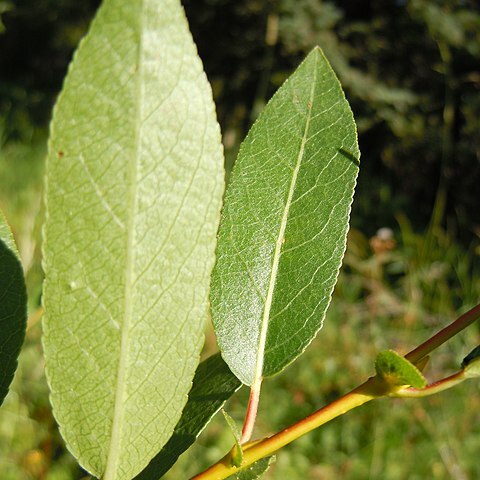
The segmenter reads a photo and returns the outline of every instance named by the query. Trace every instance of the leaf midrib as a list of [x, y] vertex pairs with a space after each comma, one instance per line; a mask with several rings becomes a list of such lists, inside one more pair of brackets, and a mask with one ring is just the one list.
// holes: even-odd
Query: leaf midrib
[[126, 381], [129, 364], [128, 359], [128, 354], [130, 339], [130, 323], [132, 318], [133, 310], [134, 273], [135, 251], [134, 247], [135, 239], [135, 221], [137, 210], [137, 195], [138, 161], [140, 153], [143, 107], [143, 64], [142, 57], [143, 45], [144, 3], [142, 0], [140, 8], [139, 42], [136, 61], [138, 70], [135, 92], [136, 103], [135, 107], [136, 119], [134, 142], [134, 154], [129, 164], [128, 177], [128, 207], [126, 267], [125, 278], [124, 303], [124, 321], [122, 327], [119, 359], [115, 392], [115, 402], [110, 443], [105, 472], [103, 480], [114, 480], [117, 474], [123, 423], [126, 392]]
[[289, 213], [296, 185], [298, 175], [303, 159], [312, 113], [313, 104], [317, 75], [317, 64], [318, 58], [316, 55], [315, 59], [312, 85], [310, 94], [310, 98], [307, 105], [308, 109], [303, 136], [295, 167], [293, 172], [287, 199], [284, 209], [275, 246], [273, 261], [263, 313], [256, 360], [253, 380], [252, 385], [258, 387], [262, 380], [263, 376], [264, 357], [270, 316], [271, 311], [276, 280], [279, 266], [284, 235], [286, 230]]

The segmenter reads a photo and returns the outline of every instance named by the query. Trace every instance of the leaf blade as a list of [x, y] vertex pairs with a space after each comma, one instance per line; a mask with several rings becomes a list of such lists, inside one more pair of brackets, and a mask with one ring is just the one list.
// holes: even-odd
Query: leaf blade
[[210, 88], [194, 46], [181, 6], [177, 0], [135, 2], [107, 0], [100, 9], [90, 31], [77, 51], [53, 116], [47, 168], [47, 216], [44, 254], [46, 267], [44, 341], [52, 405], [68, 447], [86, 469], [100, 478], [133, 478], [169, 438], [181, 414], [198, 360], [203, 338], [203, 325], [207, 315], [207, 293], [223, 186], [223, 156]]
[[2, 213], [0, 211], [0, 334], [0, 407], [7, 394], [18, 364], [17, 359], [25, 337], [27, 318], [27, 295], [22, 266], [18, 257], [18, 253], [9, 227]]
[[217, 248], [217, 261], [213, 273], [211, 299], [213, 319], [222, 354], [232, 370], [245, 384], [251, 385], [260, 378], [278, 373], [302, 353], [321, 327], [345, 249], [349, 213], [358, 167], [358, 147], [353, 117], [337, 79], [320, 50], [314, 49], [296, 71], [272, 98], [243, 143], [226, 192]]

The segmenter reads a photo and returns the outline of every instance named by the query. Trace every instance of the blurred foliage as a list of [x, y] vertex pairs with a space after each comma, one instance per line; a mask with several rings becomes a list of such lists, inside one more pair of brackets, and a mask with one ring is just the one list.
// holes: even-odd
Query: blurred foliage
[[[474, 0], [399, 0], [351, 2], [311, 0], [183, 0], [190, 24], [214, 92], [230, 167], [242, 138], [270, 96], [314, 45], [321, 45], [343, 84], [358, 123], [362, 163], [346, 257], [324, 329], [299, 361], [265, 384], [257, 435], [266, 435], [293, 422], [345, 392], [373, 373], [373, 361], [378, 351], [393, 348], [404, 353], [480, 300], [480, 222], [478, 195], [480, 171], [480, 12]], [[0, 412], [0, 478], [8, 480], [41, 480], [80, 479], [85, 475], [63, 446], [49, 407], [40, 342], [41, 251], [40, 244], [44, 155], [49, 116], [75, 46], [85, 32], [100, 0], [0, 0], [0, 204], [14, 231], [27, 275], [31, 317], [14, 385]], [[369, 405], [309, 435], [280, 452], [267, 478], [345, 479], [480, 479], [477, 453], [480, 447], [479, 386], [473, 381], [435, 397], [416, 401], [386, 400]], [[169, 479], [186, 478], [221, 457], [231, 445], [231, 434], [218, 417], [169, 475]], [[439, 350], [425, 372], [430, 380], [454, 371], [465, 354], [478, 344], [478, 329], [472, 328]], [[248, 393], [244, 388], [226, 410], [241, 423]], [[216, 349], [212, 332], [207, 337], [207, 351]]]
[[79, 2], [71, 0], [18, 0], [14, 2], [7, 2], [7, 7], [0, 13], [4, 27], [0, 37], [0, 115], [5, 121], [5, 135], [10, 139], [29, 141], [34, 128], [46, 128], [55, 98], [59, 91], [69, 62], [74, 49], [85, 32], [99, 2], [98, 0], [90, 0]]

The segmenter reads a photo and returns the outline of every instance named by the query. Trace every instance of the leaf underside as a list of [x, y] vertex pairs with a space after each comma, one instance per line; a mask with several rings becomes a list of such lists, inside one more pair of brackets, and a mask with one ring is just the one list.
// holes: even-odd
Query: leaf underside
[[11, 232], [1, 212], [0, 215], [0, 406], [7, 394], [17, 366], [17, 359], [24, 340], [27, 318], [27, 297], [23, 271], [13, 239]]
[[85, 469], [104, 480], [130, 479], [140, 472], [169, 439], [185, 405], [203, 341], [203, 327], [206, 319], [209, 277], [214, 259], [214, 251], [223, 187], [223, 152], [210, 89], [178, 0], [105, 0], [76, 54], [54, 112], [49, 145], [46, 194], [47, 215], [44, 244], [46, 280], [44, 294], [44, 348], [53, 409], [67, 446]]
[[242, 144], [227, 190], [217, 246], [217, 261], [213, 274], [211, 298], [213, 320], [222, 354], [232, 370], [245, 384], [250, 385], [260, 377], [276, 374], [301, 354], [322, 326], [344, 253], [352, 198], [358, 170], [359, 153], [355, 126], [352, 114], [339, 82], [320, 49], [316, 47], [272, 98]]

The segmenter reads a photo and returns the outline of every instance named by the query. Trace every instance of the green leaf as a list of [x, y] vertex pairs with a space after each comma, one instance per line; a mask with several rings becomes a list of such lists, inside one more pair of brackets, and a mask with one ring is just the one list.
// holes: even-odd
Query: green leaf
[[7, 393], [17, 367], [17, 359], [24, 340], [27, 320], [27, 295], [22, 266], [20, 262], [12, 234], [2, 213], [0, 211], [0, 406]]
[[222, 410], [222, 413], [234, 437], [235, 444], [231, 459], [233, 465], [237, 467], [241, 466], [243, 459], [243, 452], [242, 448], [241, 441], [242, 434], [235, 421], [226, 411]]
[[375, 367], [377, 374], [389, 384], [393, 386], [410, 386], [416, 388], [424, 388], [427, 384], [425, 379], [417, 367], [393, 350], [386, 350], [388, 351], [383, 351], [378, 354], [375, 363]]
[[270, 457], [264, 458], [256, 462], [250, 466], [246, 468], [241, 470], [228, 478], [228, 480], [255, 480], [261, 477], [270, 467], [276, 460], [275, 455]]
[[212, 418], [224, 404], [240, 387], [241, 383], [231, 372], [218, 353], [203, 361], [199, 366], [195, 375], [189, 397], [181, 418], [176, 427], [172, 436], [168, 442], [143, 471], [135, 477], [135, 480], [157, 480], [171, 468], [181, 454], [190, 447]]
[[234, 373], [248, 386], [263, 376], [275, 375], [301, 354], [321, 328], [345, 250], [349, 215], [358, 168], [359, 151], [353, 117], [338, 80], [320, 49], [315, 48], [269, 102], [242, 145], [227, 189], [217, 248], [217, 261], [212, 280], [211, 302], [214, 323], [222, 355]]
[[463, 360], [461, 365], [464, 371], [465, 377], [470, 378], [480, 377], [480, 346], [478, 346], [470, 352]]
[[45, 246], [44, 251], [46, 278], [44, 301], [46, 313], [44, 343], [52, 406], [67, 446], [85, 469], [104, 480], [130, 479], [140, 472], [172, 435], [187, 399], [203, 342], [203, 329], [208, 311], [208, 290], [223, 188], [223, 154], [210, 86], [204, 73], [179, 0], [105, 0], [76, 54], [54, 112], [47, 165]]

